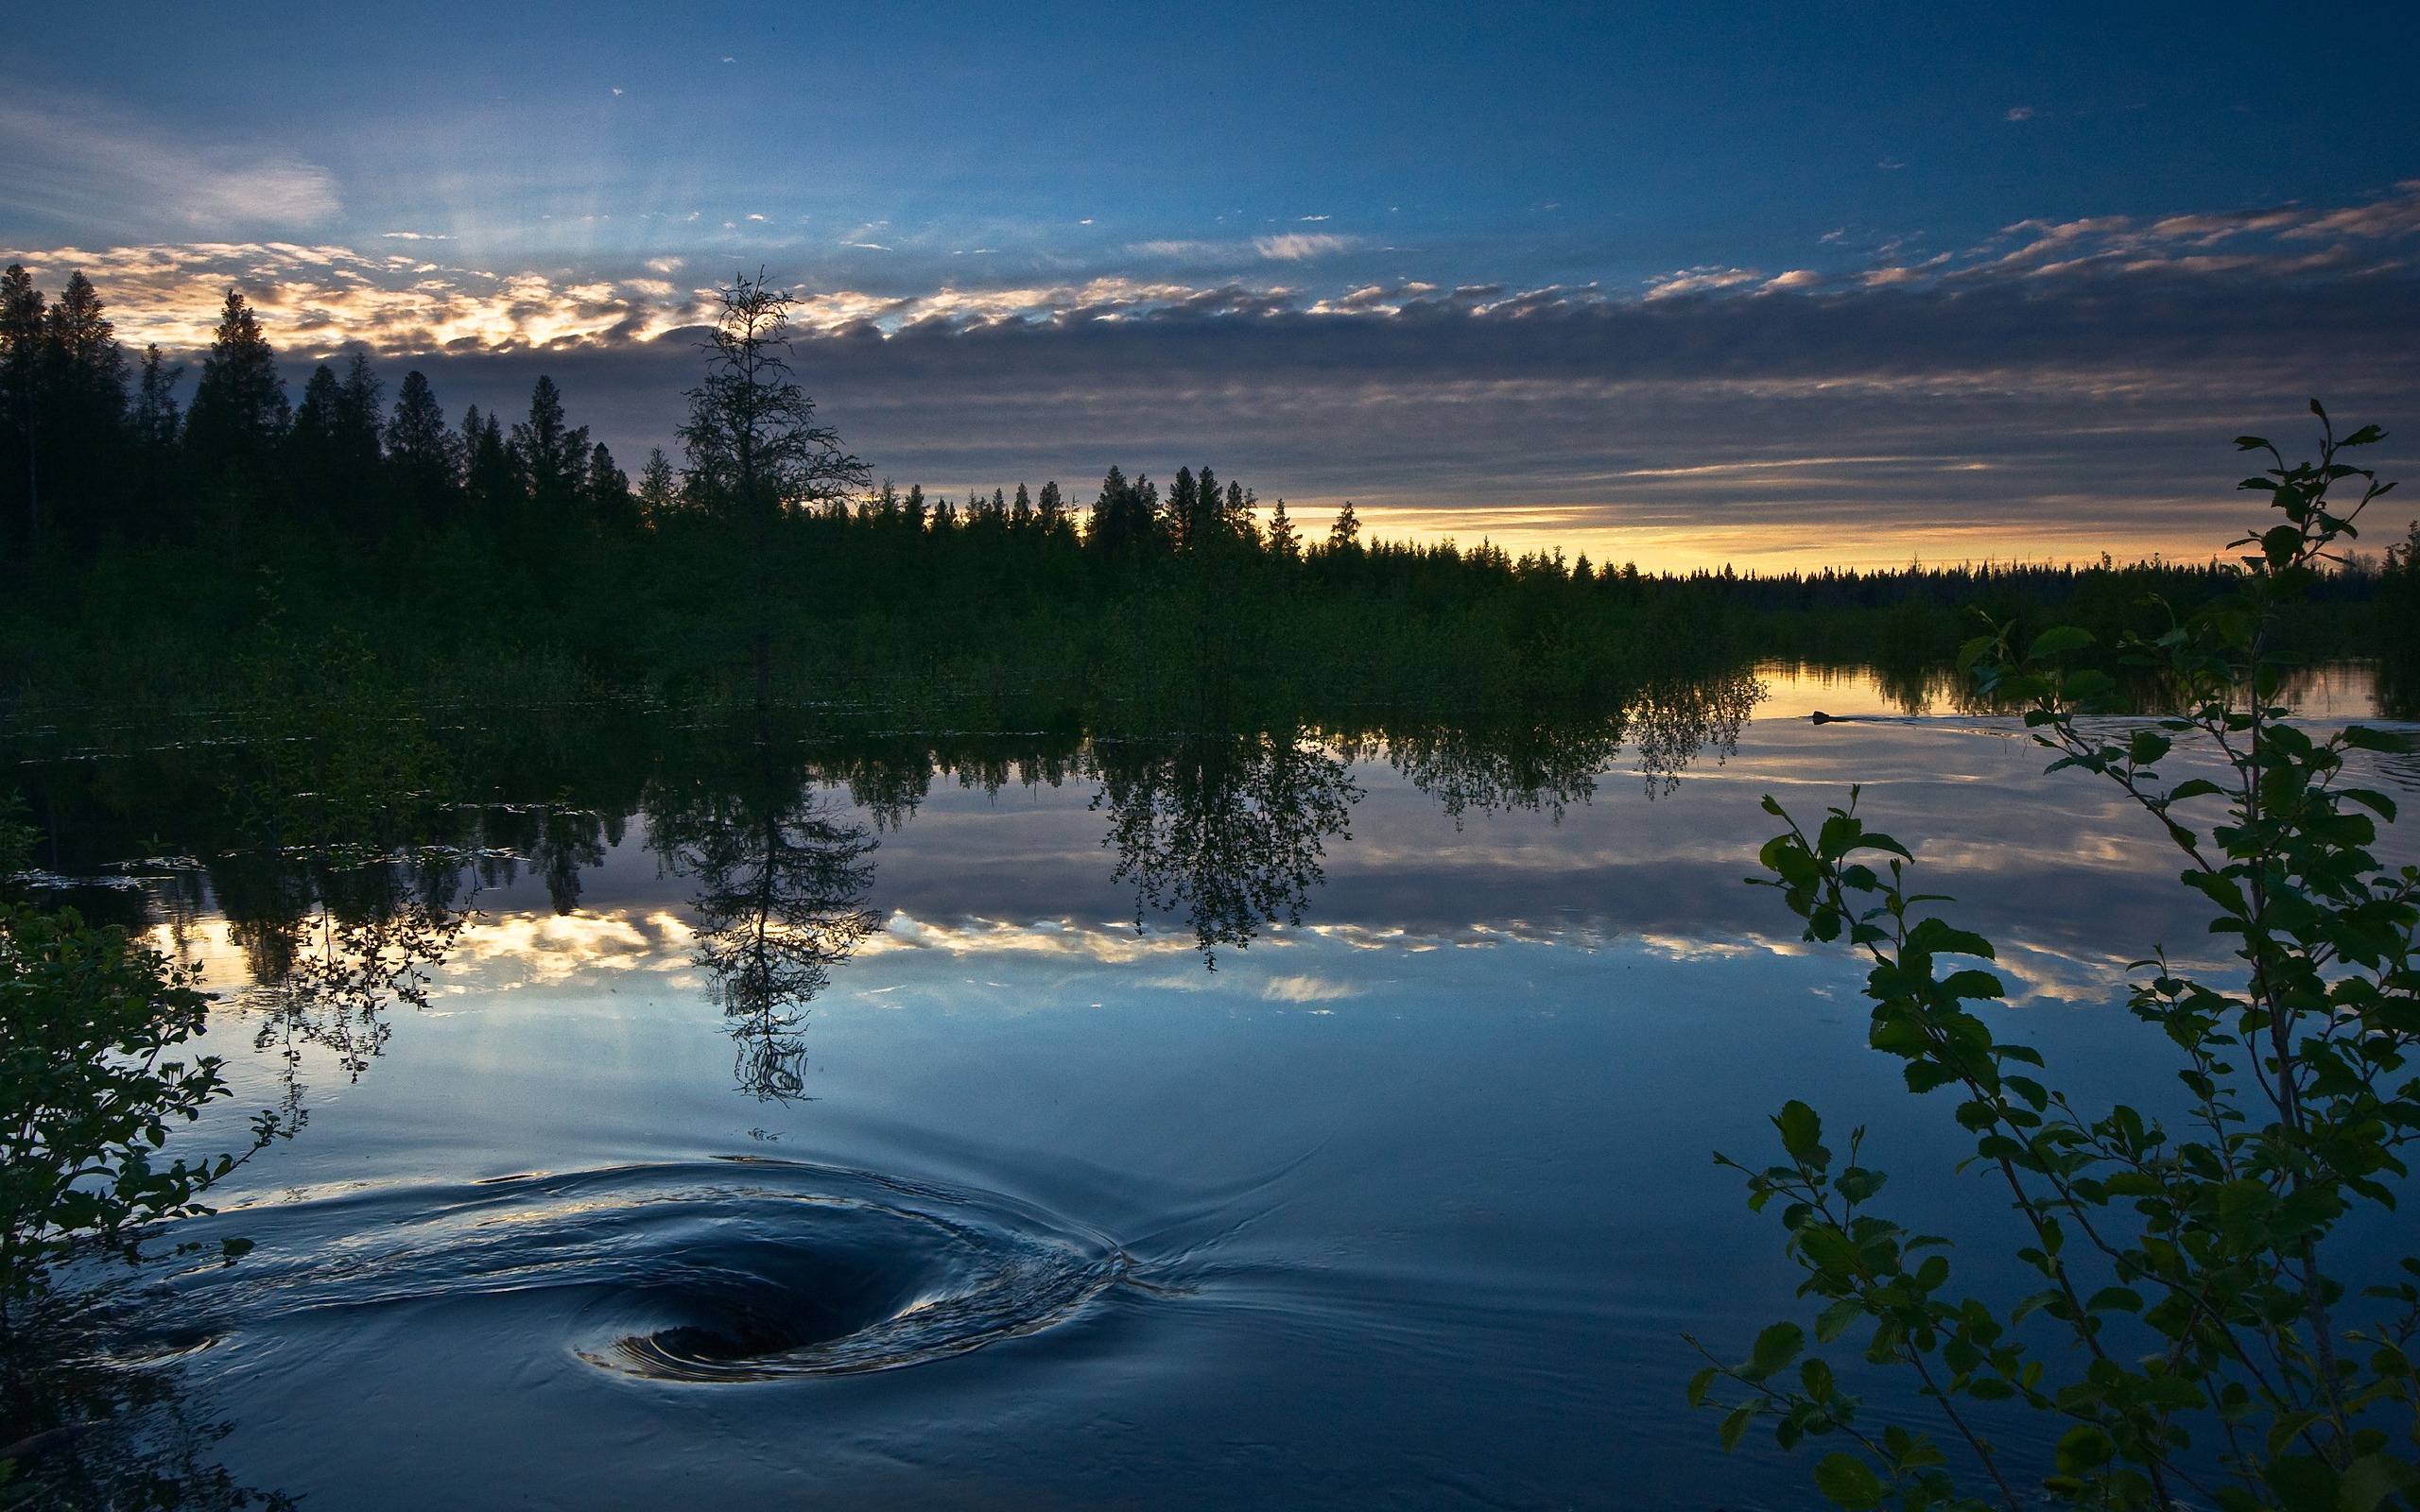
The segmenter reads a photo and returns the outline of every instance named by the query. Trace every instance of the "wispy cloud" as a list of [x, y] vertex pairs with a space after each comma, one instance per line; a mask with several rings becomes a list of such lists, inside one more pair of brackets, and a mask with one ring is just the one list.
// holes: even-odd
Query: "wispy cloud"
[[1286, 233], [1255, 238], [1253, 248], [1263, 259], [1288, 261], [1304, 261], [1348, 251], [1357, 245], [1356, 238], [1327, 233]]
[[56, 93], [18, 87], [0, 107], [0, 157], [9, 167], [0, 179], [0, 205], [25, 215], [89, 228], [132, 227], [138, 215], [152, 228], [164, 218], [203, 233], [306, 228], [331, 220], [341, 209], [334, 179], [325, 168], [287, 152], [233, 143], [213, 144], [192, 132], [164, 132], [115, 110]]

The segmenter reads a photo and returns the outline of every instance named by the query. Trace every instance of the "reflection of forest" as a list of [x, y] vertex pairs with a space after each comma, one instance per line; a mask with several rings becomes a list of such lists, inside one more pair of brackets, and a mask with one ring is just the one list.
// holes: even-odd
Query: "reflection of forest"
[[1174, 740], [1106, 743], [1094, 747], [1093, 768], [1101, 785], [1093, 806], [1111, 816], [1103, 844], [1118, 853], [1115, 876], [1137, 888], [1136, 925], [1141, 928], [1148, 908], [1185, 912], [1205, 962], [1215, 969], [1217, 946], [1245, 947], [1266, 924], [1301, 922], [1311, 892], [1322, 880], [1323, 840], [1345, 835], [1350, 808], [1362, 796], [1342, 761], [1295, 730], [1271, 733], [1196, 735]]
[[696, 963], [707, 973], [736, 1046], [735, 1075], [742, 1089], [760, 1098], [790, 1098], [803, 1093], [804, 1026], [808, 1006], [829, 983], [829, 971], [882, 921], [863, 904], [873, 882], [873, 837], [815, 790], [819, 773], [794, 749], [779, 750], [767, 731], [741, 747], [747, 758], [716, 774], [659, 789], [649, 803], [649, 842], [672, 873], [695, 881], [698, 922]]
[[[942, 781], [981, 792], [1093, 781], [1115, 879], [1134, 888], [1137, 927], [1155, 913], [1183, 918], [1206, 962], [1310, 914], [1330, 840], [1349, 837], [1354, 762], [1382, 758], [1458, 821], [1474, 809], [1566, 812], [1625, 761], [1659, 792], [1705, 751], [1726, 754], [1761, 689], [1741, 675], [1653, 685], [1580, 711], [1562, 707], [1478, 726], [1406, 721], [1163, 734], [870, 731], [795, 709], [691, 725], [618, 705], [555, 710], [526, 720], [442, 727], [358, 701], [303, 713], [232, 740], [147, 742], [94, 761], [18, 752], [49, 870], [92, 875], [121, 866], [149, 879], [144, 891], [78, 897], [90, 914], [182, 932], [213, 907], [223, 913], [251, 985], [237, 997], [263, 1049], [285, 1057], [290, 1097], [314, 1056], [357, 1078], [388, 1041], [391, 1007], [420, 1005], [483, 894], [534, 879], [558, 915], [580, 909], [586, 874], [604, 864], [639, 817], [665, 869], [693, 883], [700, 965], [735, 1035], [739, 1085], [759, 1096], [798, 1095], [806, 1010], [837, 968], [873, 930], [873, 832], [906, 825]], [[404, 755], [367, 749], [395, 740]]]

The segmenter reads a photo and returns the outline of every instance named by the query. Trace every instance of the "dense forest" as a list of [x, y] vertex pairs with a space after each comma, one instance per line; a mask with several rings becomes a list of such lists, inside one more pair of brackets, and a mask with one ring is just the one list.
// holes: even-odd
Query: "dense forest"
[[[232, 290], [194, 383], [155, 346], [131, 359], [81, 273], [51, 299], [16, 266], [0, 283], [0, 703], [26, 713], [99, 706], [198, 709], [278, 697], [296, 678], [374, 677], [390, 692], [480, 705], [629, 694], [685, 706], [745, 696], [918, 711], [957, 720], [1169, 726], [1381, 709], [1491, 713], [1622, 696], [1645, 684], [1772, 659], [1918, 669], [1945, 665], [1979, 619], [2082, 623], [2107, 642], [2227, 590], [2223, 564], [2014, 565], [1804, 574], [1652, 573], [1586, 558], [1365, 540], [1350, 504], [1331, 522], [1301, 522], [1210, 467], [1180, 468], [1167, 486], [1113, 465], [1084, 506], [1054, 481], [951, 498], [881, 482], [822, 424], [784, 367], [786, 299], [747, 279], [731, 288], [672, 459], [655, 449], [631, 478], [542, 376], [520, 418], [469, 408], [451, 421], [424, 373], [407, 370], [391, 392], [364, 353], [317, 367], [291, 402], [270, 339], [240, 292]], [[2323, 578], [2292, 627], [2307, 655], [2399, 658], [2420, 643], [2420, 566], [2410, 541]]]

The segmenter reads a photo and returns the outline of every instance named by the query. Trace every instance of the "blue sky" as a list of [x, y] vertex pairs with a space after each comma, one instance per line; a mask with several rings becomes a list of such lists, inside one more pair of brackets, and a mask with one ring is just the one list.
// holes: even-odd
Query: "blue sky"
[[[1841, 518], [1836, 554], [1897, 550], [1922, 497], [1961, 501], [1941, 549], [2082, 551], [2096, 538], [2178, 547], [2209, 528], [2163, 476], [2317, 387], [2414, 425], [2410, 361], [2377, 333], [2410, 315], [2420, 223], [2420, 23], [2410, 7], [125, 7], [103, 36], [63, 7], [15, 17], [0, 80], [0, 242], [51, 282], [87, 266], [130, 335], [190, 344], [216, 285], [245, 284], [298, 355], [351, 342], [443, 366], [449, 399], [490, 402], [549, 355], [592, 372], [596, 423], [625, 450], [668, 436], [699, 289], [757, 264], [810, 295], [808, 327], [834, 339], [818, 394], [878, 467], [945, 488], [1011, 482], [1028, 466], [1094, 475], [1113, 458], [1164, 472], [1206, 457], [1264, 472], [1263, 492], [1365, 500], [1411, 527], [1509, 508], [1499, 539], [1630, 541], [1642, 554], [1762, 555], [1823, 496], [1875, 495], [1871, 521]], [[1908, 482], [1880, 463], [1796, 493], [1766, 477], [1845, 424], [1852, 455], [1927, 456], [1944, 474], [2032, 457], [2026, 478]], [[2111, 404], [2173, 451], [2123, 485], [2053, 479], [2056, 455], [2112, 429]], [[1161, 328], [1229, 320], [1214, 383], [1137, 382]], [[2225, 322], [2269, 331], [2265, 380], [2213, 383], [2193, 338]], [[1014, 335], [964, 355], [982, 390], [934, 377], [954, 366], [848, 344], [866, 330], [970, 340]], [[1417, 390], [1470, 419], [1449, 455], [1390, 419]], [[1742, 470], [1676, 515], [1637, 474], [1737, 465]], [[1720, 360], [1642, 362], [1635, 317], [1654, 306], [1663, 352], [1720, 343]], [[1543, 332], [1534, 365], [1468, 324]], [[1700, 455], [1641, 415], [1706, 429]], [[1319, 433], [1289, 431], [1287, 415], [1326, 405]], [[1104, 358], [1101, 320], [1135, 328]], [[2121, 343], [2090, 312], [2129, 312]]]

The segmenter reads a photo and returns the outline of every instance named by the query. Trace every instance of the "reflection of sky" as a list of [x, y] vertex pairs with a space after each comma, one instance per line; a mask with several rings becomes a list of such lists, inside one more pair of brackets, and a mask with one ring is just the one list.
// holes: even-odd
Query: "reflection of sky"
[[[1361, 801], [1300, 927], [1273, 929], [1206, 971], [1181, 918], [1135, 932], [1084, 782], [983, 793], [942, 781], [872, 856], [885, 928], [837, 967], [804, 1023], [804, 1100], [769, 1104], [735, 1090], [723, 1016], [694, 966], [683, 889], [631, 834], [584, 877], [581, 911], [555, 917], [535, 878], [485, 891], [424, 1014], [398, 1008], [387, 1052], [354, 1083], [306, 1061], [308, 1127], [237, 1175], [201, 1231], [258, 1238], [256, 1255], [182, 1283], [233, 1297], [192, 1369], [238, 1422], [220, 1451], [246, 1479], [346, 1504], [473, 1505], [522, 1493], [580, 1505], [776, 1504], [808, 1481], [838, 1504], [914, 1504], [944, 1475], [969, 1504], [1297, 1505], [1309, 1486], [1352, 1486], [1392, 1504], [1466, 1504], [1462, 1478], [1514, 1504], [1590, 1504], [1618, 1461], [1629, 1505], [1797, 1504], [1807, 1467], [1754, 1451], [1725, 1458], [1682, 1400], [1687, 1329], [1730, 1350], [1794, 1306], [1772, 1216], [1751, 1214], [1707, 1152], [1761, 1158], [1779, 1102], [1806, 1096], [1839, 1127], [1866, 1124], [1894, 1219], [1956, 1235], [1961, 1295], [2025, 1291], [2003, 1199], [1940, 1160], [1951, 1099], [1901, 1092], [1895, 1061], [1866, 1050], [1858, 960], [1799, 941], [1774, 894], [1740, 885], [1772, 824], [1755, 800], [1772, 791], [1808, 819], [1861, 779], [1868, 816], [1910, 842], [1960, 920], [2000, 941], [2018, 1001], [1987, 1008], [2004, 1036], [2038, 1046], [2079, 1106], [2166, 1095], [2139, 1075], [2162, 1042], [2112, 1005], [2126, 961], [2158, 940], [2221, 961], [2144, 825], [2084, 776], [2042, 776], [2042, 755], [2006, 723], [1959, 716], [1810, 724], [1796, 710], [1883, 708], [1876, 689], [1775, 679], [1778, 711], [1656, 799], [1621, 759], [1563, 814], [1444, 812], [1386, 765], [1360, 764]], [[816, 1384], [662, 1394], [604, 1380], [563, 1342], [620, 1289], [683, 1285], [730, 1191], [759, 1179], [731, 1158], [791, 1160], [1011, 1204], [1120, 1249], [1151, 1289], [1118, 1290], [1079, 1321], [943, 1366]], [[511, 1216], [587, 1285], [552, 1292], [523, 1275], [432, 1301], [377, 1257], [483, 1211], [499, 1180], [613, 1168], [644, 1173], [691, 1225], [666, 1265], [628, 1250], [626, 1206], [526, 1189]], [[219, 1045], [238, 1095], [184, 1140], [217, 1141], [279, 1094], [275, 1061]], [[241, 953], [208, 916], [182, 927], [182, 946], [222, 989], [241, 982]], [[332, 1307], [285, 1306], [278, 1267], [302, 1268]], [[1894, 1400], [1848, 1359], [1841, 1366], [1876, 1413]]]
[[[1329, 982], [1339, 996], [1368, 988], [1289, 960], [1317, 942], [1351, 948], [1337, 960], [1393, 963], [1438, 950], [1495, 949], [1516, 940], [1592, 951], [1616, 940], [1720, 971], [1727, 960], [1804, 951], [1774, 893], [1742, 885], [1775, 825], [1758, 807], [1771, 792], [1810, 827], [1858, 781], [1862, 815], [1918, 852], [1920, 890], [1954, 894], [1953, 917], [2003, 945], [2009, 970], [2027, 990], [2054, 999], [2105, 996], [2129, 961], [2162, 944], [2185, 960], [2223, 961], [2156, 830], [2112, 787], [2079, 774], [2044, 775], [2046, 756], [2014, 720], [1947, 713], [1938, 689], [1918, 718], [1870, 676], [1765, 668], [1768, 696], [1729, 757], [1702, 754], [1676, 789], [1656, 798], [1621, 754], [1564, 814], [1470, 810], [1459, 822], [1381, 760], [1354, 766], [1366, 795], [1327, 850], [1324, 885], [1312, 891], [1304, 927], [1281, 927], [1220, 960], [1220, 976]], [[1138, 933], [1132, 892], [1117, 884], [1089, 782], [1005, 786], [994, 796], [945, 780], [875, 850], [873, 903], [887, 921], [835, 978], [838, 997], [916, 959], [1023, 963], [1020, 970], [1130, 968], [1185, 979], [1202, 970], [1184, 918], [1148, 910]], [[582, 882], [582, 909], [556, 917], [537, 877], [485, 891], [436, 989], [449, 1008], [495, 990], [598, 987], [618, 972], [648, 975], [655, 991], [696, 990], [685, 883], [658, 867], [640, 821]], [[222, 988], [243, 981], [242, 955], [209, 918], [173, 930], [180, 950]], [[2367, 709], [2366, 678], [2342, 670], [2311, 679], [2303, 706], [2315, 716]], [[1270, 1001], [1308, 1000], [1326, 988], [1265, 985]], [[2414, 849], [2390, 826], [2379, 851], [2391, 860]], [[1821, 727], [1804, 717], [1815, 708], [1848, 717]]]
[[[318, 355], [351, 340], [425, 361], [447, 405], [519, 406], [539, 364], [586, 369], [565, 385], [574, 412], [627, 455], [670, 438], [703, 289], [742, 267], [808, 290], [812, 388], [878, 472], [948, 491], [1201, 463], [1324, 511], [1349, 496], [1384, 530], [1582, 549], [1647, 562], [2206, 551], [2223, 538], [2224, 440], [2242, 428], [2283, 427], [2311, 391], [2398, 428], [2415, 392], [2410, 354], [2420, 107], [2390, 89], [2343, 112], [2280, 109], [2245, 95], [2238, 38], [2273, 27], [2270, 11], [2169, 8], [1571, 9], [1239, 8], [1195, 10], [760, 6], [693, 25], [633, 7], [209, 9], [146, 3], [121, 9], [107, 49], [63, 7], [18, 17], [0, 83], [0, 238], [53, 286], [75, 266], [98, 279], [128, 336], [191, 348], [230, 282], [251, 289], [283, 349]], [[2355, 35], [2382, 77], [2410, 71], [2415, 25], [2403, 10], [2322, 7], [2320, 34]]]

